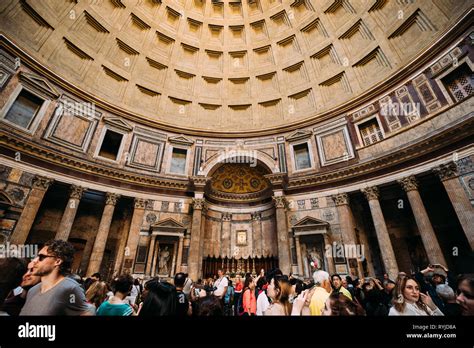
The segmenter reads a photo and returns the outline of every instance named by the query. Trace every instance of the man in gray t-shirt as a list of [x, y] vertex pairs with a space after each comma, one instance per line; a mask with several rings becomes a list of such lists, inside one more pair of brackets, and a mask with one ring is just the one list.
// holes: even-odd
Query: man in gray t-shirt
[[65, 276], [57, 285], [42, 294], [41, 289], [41, 282], [29, 290], [25, 304], [22, 309], [20, 315], [43, 315], [47, 316], [64, 315], [80, 315], [88, 309], [84, 292], [81, 286], [74, 280]]
[[41, 276], [41, 282], [29, 290], [27, 295], [26, 302], [19, 315], [87, 315], [91, 314], [87, 305], [84, 291], [76, 281], [64, 276], [69, 272], [72, 262], [74, 254], [74, 249], [71, 243], [61, 240], [52, 240], [47, 242], [32, 262], [33, 264], [33, 275]]

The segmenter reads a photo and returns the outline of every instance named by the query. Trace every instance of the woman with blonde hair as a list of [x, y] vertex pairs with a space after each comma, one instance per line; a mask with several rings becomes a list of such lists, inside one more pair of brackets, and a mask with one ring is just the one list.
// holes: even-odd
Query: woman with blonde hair
[[264, 316], [275, 315], [282, 315], [287, 316], [291, 315], [292, 311], [292, 305], [290, 302], [290, 295], [293, 291], [287, 276], [276, 276], [271, 278], [270, 282], [267, 289], [267, 296], [271, 299], [271, 303], [267, 310], [263, 314]]
[[399, 275], [397, 279], [395, 288], [394, 289], [393, 306], [389, 312], [389, 316], [443, 316], [443, 314], [434, 303], [430, 296], [420, 292], [420, 286], [416, 280], [412, 277], [403, 275]]
[[106, 283], [102, 281], [97, 281], [93, 283], [92, 283], [86, 292], [86, 299], [88, 303], [94, 305], [96, 309], [104, 302], [107, 296], [107, 291], [108, 291]]

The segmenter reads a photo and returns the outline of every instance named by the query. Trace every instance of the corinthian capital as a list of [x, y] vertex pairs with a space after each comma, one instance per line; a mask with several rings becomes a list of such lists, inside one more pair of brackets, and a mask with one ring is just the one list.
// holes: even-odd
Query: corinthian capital
[[458, 168], [455, 162], [452, 161], [448, 163], [440, 165], [439, 167], [433, 169], [433, 170], [439, 177], [441, 181], [443, 181], [457, 177], [459, 175], [458, 170]]
[[70, 190], [70, 198], [72, 199], [76, 199], [80, 200], [84, 191], [87, 190], [83, 187], [75, 185], [71, 185]]
[[148, 204], [148, 200], [141, 198], [135, 198], [134, 201], [134, 208], [137, 209], [146, 209]]
[[365, 196], [368, 201], [373, 200], [378, 200], [379, 198], [379, 191], [378, 187], [374, 186], [370, 187], [369, 187], [362, 189], [361, 190], [361, 191]]
[[194, 210], [201, 210], [205, 208], [205, 199], [203, 198], [193, 198], [192, 202]]
[[409, 176], [397, 181], [402, 187], [404, 191], [409, 192], [407, 191], [417, 190], [418, 188], [418, 183], [415, 177], [416, 176], [410, 175], [412, 176]]
[[349, 197], [347, 193], [338, 193], [340, 194], [333, 195], [332, 198], [336, 205], [337, 206], [344, 205], [348, 205], [349, 203]]
[[113, 205], [115, 206], [117, 202], [120, 197], [120, 195], [119, 194], [111, 193], [107, 192], [106, 195], [106, 205]]
[[275, 206], [277, 209], [280, 208], [287, 208], [288, 203], [285, 197], [283, 196], [272, 196], [274, 203], [275, 201]]
[[54, 181], [55, 180], [51, 179], [45, 177], [39, 176], [35, 176], [33, 179], [32, 183], [32, 187], [36, 189], [47, 191], [49, 187]]

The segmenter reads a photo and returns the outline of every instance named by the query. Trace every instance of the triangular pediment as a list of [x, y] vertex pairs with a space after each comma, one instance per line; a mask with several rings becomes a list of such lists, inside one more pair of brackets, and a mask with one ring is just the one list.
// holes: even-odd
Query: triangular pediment
[[8, 206], [14, 205], [14, 201], [12, 199], [6, 192], [2, 191], [0, 191], [0, 204], [3, 205], [10, 205]]
[[324, 226], [328, 226], [328, 222], [323, 221], [313, 217], [307, 216], [297, 221], [293, 226], [294, 228], [301, 227]]
[[20, 72], [20, 81], [24, 84], [43, 94], [45, 94], [49, 97], [53, 99], [59, 98], [60, 94], [45, 78], [29, 73], [24, 72]]
[[166, 218], [166, 219], [159, 221], [152, 225], [150, 226], [154, 229], [157, 229], [165, 227], [167, 228], [184, 229], [185, 229], [185, 226], [180, 223], [172, 218]]
[[312, 132], [308, 130], [300, 130], [296, 131], [287, 137], [286, 138], [287, 141], [294, 141], [307, 138], [311, 136]]
[[194, 142], [194, 141], [188, 138], [183, 135], [178, 135], [180, 136], [169, 137], [168, 140], [169, 142], [178, 144], [183, 145], [191, 146]]
[[133, 130], [133, 126], [128, 123], [120, 118], [116, 117], [104, 117], [103, 120], [105, 123], [117, 128], [124, 130], [128, 132]]

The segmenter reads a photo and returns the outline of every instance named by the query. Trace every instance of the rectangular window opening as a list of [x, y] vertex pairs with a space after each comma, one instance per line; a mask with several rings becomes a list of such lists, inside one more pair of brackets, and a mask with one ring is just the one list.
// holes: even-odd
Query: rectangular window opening
[[30, 127], [32, 121], [37, 114], [43, 104], [44, 100], [24, 89], [20, 93], [11, 107], [7, 113], [5, 119], [13, 123], [26, 129]]
[[99, 156], [107, 159], [116, 160], [119, 152], [123, 137], [123, 134], [118, 133], [110, 130], [107, 130], [102, 142], [102, 144], [99, 152]]
[[306, 169], [311, 167], [311, 164], [309, 150], [307, 142], [302, 144], [294, 145], [293, 149], [294, 151], [295, 156], [296, 168], [298, 170]]

